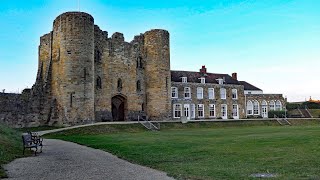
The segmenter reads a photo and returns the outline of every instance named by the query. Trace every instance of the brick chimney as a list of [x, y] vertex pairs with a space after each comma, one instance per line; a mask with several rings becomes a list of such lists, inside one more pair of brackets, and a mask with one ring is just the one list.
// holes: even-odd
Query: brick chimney
[[200, 70], [200, 73], [202, 73], [206, 74], [207, 72], [207, 70], [204, 64]]
[[232, 73], [232, 78], [236, 80], [237, 80], [237, 73]]

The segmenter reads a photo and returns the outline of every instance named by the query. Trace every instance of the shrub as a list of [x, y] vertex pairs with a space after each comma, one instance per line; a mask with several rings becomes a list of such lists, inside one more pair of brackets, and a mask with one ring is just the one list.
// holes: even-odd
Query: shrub
[[268, 116], [269, 118], [278, 117], [285, 117], [285, 111], [281, 110], [282, 111], [270, 111], [268, 112]]

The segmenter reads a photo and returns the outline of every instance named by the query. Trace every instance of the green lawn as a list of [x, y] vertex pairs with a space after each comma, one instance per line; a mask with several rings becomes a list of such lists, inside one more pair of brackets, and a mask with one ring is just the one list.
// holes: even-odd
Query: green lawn
[[314, 118], [320, 118], [320, 109], [309, 109], [310, 112]]
[[19, 132], [15, 130], [1, 124], [0, 125], [0, 179], [4, 177], [6, 177], [6, 175], [3, 168], [1, 167], [5, 164], [8, 163], [16, 158], [21, 157], [22, 157], [22, 145], [21, 132]]
[[[272, 173], [277, 174], [279, 179], [320, 179], [320, 127], [318, 121], [309, 121], [309, 125], [285, 126], [279, 126], [275, 123], [267, 121], [268, 122], [236, 123], [192, 123], [184, 125], [180, 124], [163, 124], [161, 132], [154, 132], [146, 131], [138, 125], [108, 125], [96, 126], [74, 129], [50, 135], [47, 137], [61, 139], [74, 142], [110, 152], [121, 158], [167, 172], [169, 175], [179, 179], [249, 179], [249, 176], [254, 173]], [[292, 124], [301, 124], [297, 120]]]

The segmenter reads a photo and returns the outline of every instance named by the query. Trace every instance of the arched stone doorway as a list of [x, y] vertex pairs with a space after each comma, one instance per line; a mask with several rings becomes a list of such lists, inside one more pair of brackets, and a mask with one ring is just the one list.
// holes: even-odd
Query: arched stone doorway
[[126, 104], [127, 106], [126, 98], [120, 95], [117, 95], [112, 98], [112, 113], [113, 121], [124, 121], [126, 116]]

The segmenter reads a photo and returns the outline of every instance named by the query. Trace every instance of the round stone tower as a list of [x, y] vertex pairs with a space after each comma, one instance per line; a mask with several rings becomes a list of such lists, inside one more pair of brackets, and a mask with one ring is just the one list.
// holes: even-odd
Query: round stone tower
[[170, 94], [171, 88], [170, 57], [169, 32], [165, 30], [156, 29], [145, 32], [144, 37], [144, 45], [146, 56], [145, 76], [146, 78], [146, 109], [148, 117], [152, 120], [161, 120], [168, 119], [171, 114], [171, 109]]
[[92, 16], [83, 12], [67, 12], [60, 15], [54, 20], [52, 38], [52, 73], [51, 75], [52, 79], [51, 83], [52, 95], [58, 104], [59, 110], [63, 117], [64, 123], [74, 124], [90, 120], [94, 120], [94, 20]]

